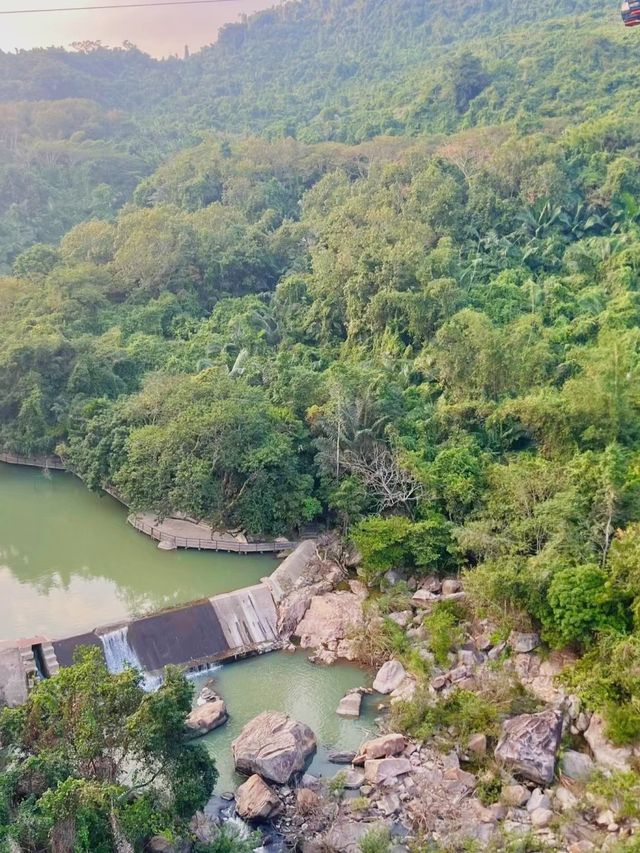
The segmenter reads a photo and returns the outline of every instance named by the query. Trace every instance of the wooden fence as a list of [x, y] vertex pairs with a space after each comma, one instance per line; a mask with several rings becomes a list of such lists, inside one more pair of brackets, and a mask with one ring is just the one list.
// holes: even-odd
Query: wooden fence
[[167, 542], [179, 549], [189, 549], [221, 551], [243, 554], [262, 553], [277, 553], [295, 549], [299, 543], [287, 541], [251, 543], [225, 539], [199, 538], [180, 537], [166, 532], [159, 527], [149, 524], [132, 515], [127, 519], [134, 528], [155, 540], [161, 542]]

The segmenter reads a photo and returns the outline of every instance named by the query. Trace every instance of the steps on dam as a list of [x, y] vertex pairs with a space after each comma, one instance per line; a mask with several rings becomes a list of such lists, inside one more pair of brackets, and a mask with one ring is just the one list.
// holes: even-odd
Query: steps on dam
[[55, 675], [60, 671], [60, 666], [55, 653], [53, 645], [49, 641], [41, 644], [41, 650], [45, 671], [46, 669], [45, 676], [50, 677]]

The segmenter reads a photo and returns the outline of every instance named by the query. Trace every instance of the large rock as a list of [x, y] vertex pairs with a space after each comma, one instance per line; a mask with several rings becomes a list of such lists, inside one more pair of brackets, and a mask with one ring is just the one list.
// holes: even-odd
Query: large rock
[[355, 691], [346, 695], [341, 700], [335, 712], [340, 716], [351, 718], [359, 718], [361, 709], [362, 695], [359, 691]]
[[407, 676], [407, 674], [402, 664], [399, 661], [391, 660], [384, 663], [379, 670], [373, 683], [373, 689], [379, 693], [384, 694], [390, 694], [402, 684]]
[[393, 784], [398, 777], [411, 772], [412, 768], [411, 762], [405, 758], [383, 758], [379, 759], [366, 760], [364, 765], [365, 771], [365, 780], [371, 784], [378, 785]]
[[591, 758], [587, 754], [568, 749], [562, 756], [560, 763], [561, 775], [571, 780], [586, 780], [591, 776], [594, 770], [594, 764]]
[[385, 827], [385, 823], [368, 823], [360, 821], [350, 820], [346, 817], [338, 819], [324, 837], [319, 849], [332, 851], [332, 853], [361, 853], [360, 843], [365, 835], [374, 830], [382, 831]]
[[218, 696], [193, 709], [186, 719], [185, 724], [187, 732], [187, 737], [192, 738], [202, 736], [215, 729], [227, 722], [228, 716], [226, 705], [223, 699]]
[[502, 734], [495, 751], [496, 758], [515, 772], [538, 784], [547, 785], [552, 781], [554, 775], [555, 759], [562, 733], [562, 714], [554, 709], [537, 714], [525, 714], [506, 721], [503, 725]]
[[257, 775], [253, 775], [237, 789], [235, 797], [236, 801], [236, 809], [240, 817], [251, 820], [266, 820], [273, 817], [281, 811], [282, 805], [276, 793]]
[[363, 610], [363, 602], [366, 597], [366, 589], [357, 582], [351, 582], [351, 590], [335, 592], [313, 597], [306, 612], [294, 632], [299, 639], [301, 648], [325, 649], [335, 658], [355, 659], [356, 655], [352, 640], [355, 631], [362, 627], [364, 621]]
[[315, 751], [317, 744], [315, 735], [308, 726], [291, 718], [282, 712], [265, 711], [246, 725], [240, 734], [232, 743], [232, 751], [236, 769], [248, 775], [256, 773], [276, 783], [285, 784], [296, 773], [300, 772], [304, 767], [308, 757]]
[[509, 644], [514, 652], [519, 654], [532, 652], [535, 649], [540, 645], [540, 636], [536, 633], [525, 633], [512, 631], [509, 637]]
[[605, 726], [603, 718], [597, 714], [593, 714], [588, 728], [584, 734], [586, 740], [590, 747], [596, 762], [607, 769], [615, 771], [625, 771], [631, 768], [632, 750], [628, 747], [616, 747], [607, 739], [604, 733]]
[[406, 742], [405, 738], [402, 734], [394, 733], [390, 733], [368, 741], [364, 743], [360, 749], [359, 754], [354, 758], [353, 763], [357, 765], [362, 764], [367, 760], [385, 758], [399, 755], [406, 749]]

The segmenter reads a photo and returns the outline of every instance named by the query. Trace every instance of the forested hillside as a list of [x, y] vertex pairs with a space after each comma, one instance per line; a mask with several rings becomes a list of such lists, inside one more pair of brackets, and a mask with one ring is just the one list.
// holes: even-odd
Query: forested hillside
[[[375, 588], [387, 570], [402, 563], [421, 574], [463, 571], [477, 601], [500, 610], [525, 612], [552, 646], [572, 645], [587, 652], [574, 688], [609, 718], [610, 732], [620, 743], [640, 737], [640, 639], [638, 634], [640, 529], [640, 129], [634, 79], [639, 37], [623, 30], [610, 6], [599, 3], [307, 1], [260, 15], [223, 32], [220, 43], [185, 62], [154, 63], [134, 52], [1, 56], [4, 98], [19, 91], [21, 103], [5, 101], [3, 162], [0, 183], [5, 278], [0, 279], [0, 446], [25, 453], [60, 452], [90, 487], [113, 484], [137, 510], [179, 511], [261, 535], [282, 534], [315, 522], [347, 529], [361, 548], [365, 578]], [[166, 158], [164, 152], [182, 145], [200, 128], [201, 140]], [[29, 63], [52, 64], [37, 86]]]
[[75, 51], [52, 49], [0, 55], [0, 268], [8, 269], [19, 252], [34, 242], [56, 241], [74, 224], [89, 217], [111, 218], [130, 196], [135, 183], [179, 147], [196, 142], [199, 133], [210, 128], [225, 134], [260, 133], [271, 139], [293, 136], [304, 142], [337, 141], [356, 143], [382, 134], [415, 135], [513, 121], [530, 128], [555, 118], [574, 121], [614, 111], [637, 115], [637, 100], [629, 83], [636, 71], [637, 57], [633, 35], [620, 26], [616, 9], [600, 0], [554, 3], [497, 2], [471, 3], [466, 0], [451, 3], [410, 0], [354, 2], [291, 2], [223, 29], [218, 43], [185, 61], [155, 61], [129, 45], [111, 52], [94, 43], [79, 45]]

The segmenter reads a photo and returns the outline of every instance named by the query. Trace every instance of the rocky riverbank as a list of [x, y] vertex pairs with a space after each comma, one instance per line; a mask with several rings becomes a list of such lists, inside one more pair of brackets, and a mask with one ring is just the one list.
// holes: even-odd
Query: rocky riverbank
[[[373, 599], [358, 581], [345, 582], [340, 561], [327, 553], [313, 556], [305, 573], [281, 600], [278, 617], [285, 635], [308, 650], [315, 661], [324, 665], [340, 657], [356, 658], [378, 647], [378, 665], [372, 689], [378, 697], [380, 735], [362, 744], [357, 754], [335, 754], [336, 775], [321, 779], [304, 772], [315, 745], [315, 735], [304, 722], [269, 710], [248, 724], [232, 746], [236, 768], [249, 777], [235, 793], [237, 815], [257, 826], [269, 825], [289, 848], [311, 853], [359, 853], [366, 837], [393, 851], [490, 849], [557, 850], [572, 853], [621, 849], [640, 829], [638, 809], [629, 807], [629, 790], [640, 792], [633, 770], [640, 758], [640, 749], [614, 747], [605, 737], [602, 720], [562, 687], [559, 677], [575, 658], [569, 651], [547, 654], [534, 631], [512, 631], [505, 636], [495, 624], [474, 618], [459, 580], [430, 578]], [[357, 717], [364, 688], [347, 693], [335, 711], [345, 717]], [[380, 636], [392, 636], [400, 652], [394, 656], [375, 645]], [[457, 615], [448, 621], [436, 615], [449, 610]]]

